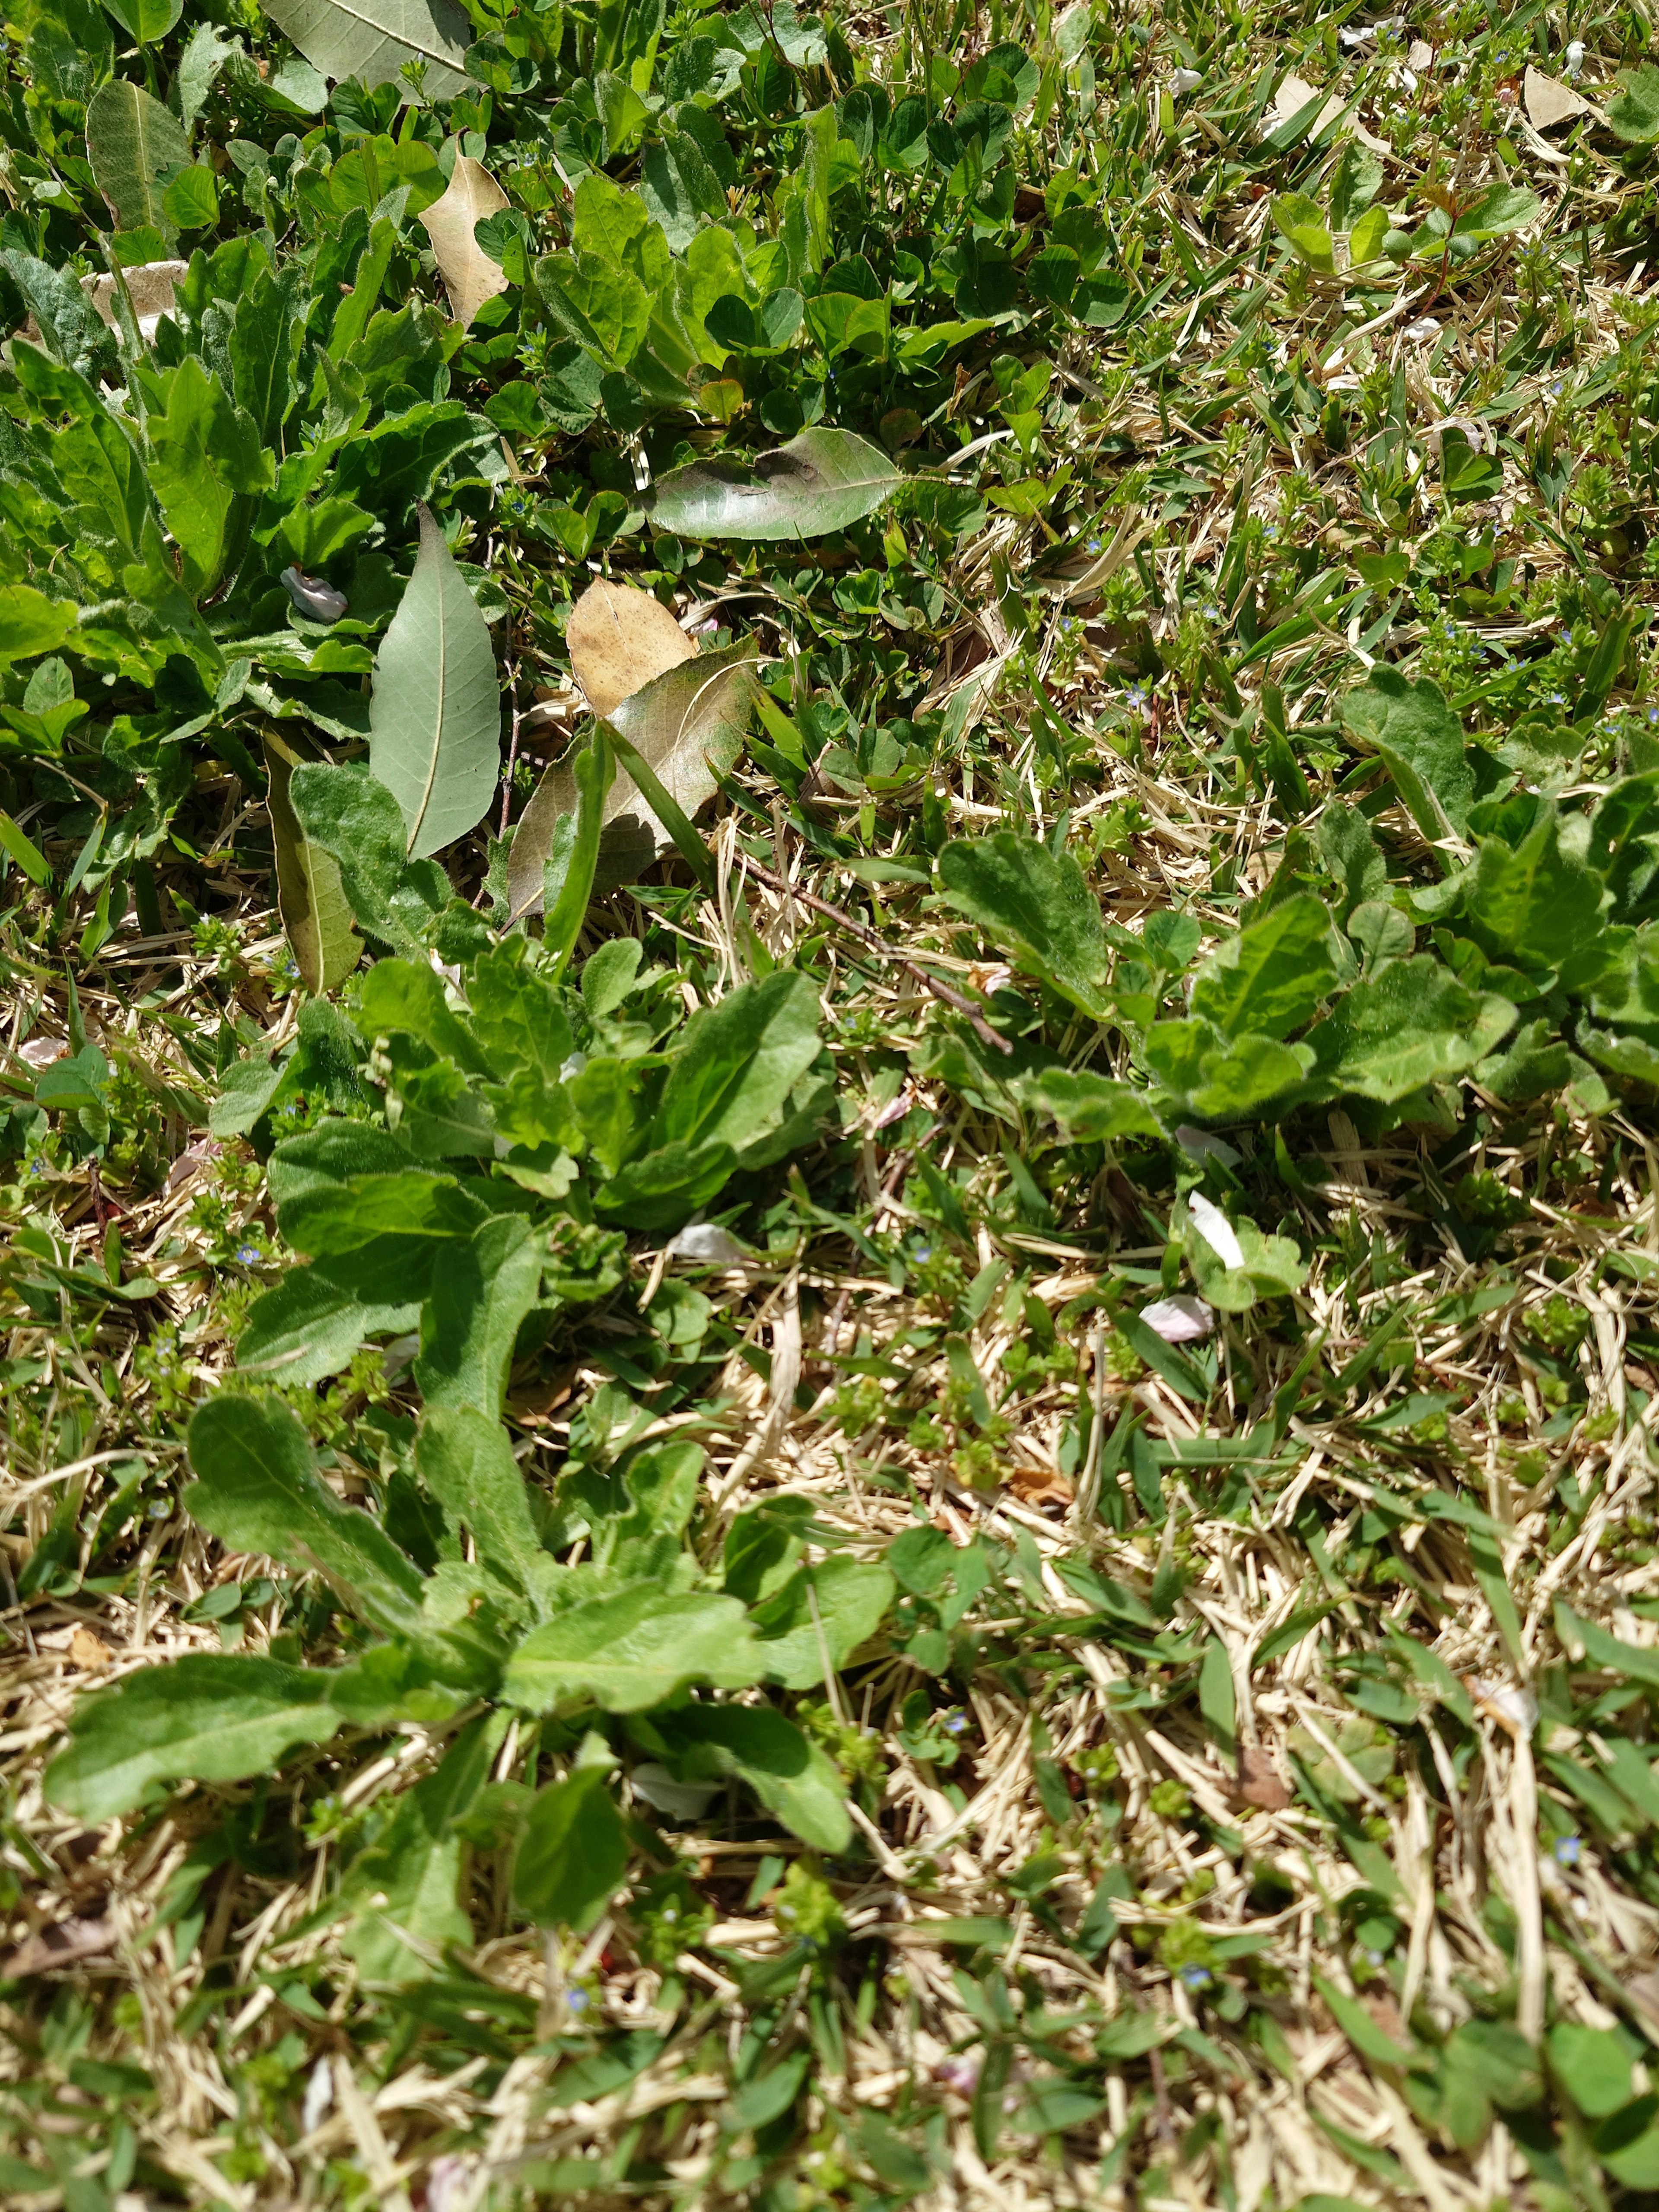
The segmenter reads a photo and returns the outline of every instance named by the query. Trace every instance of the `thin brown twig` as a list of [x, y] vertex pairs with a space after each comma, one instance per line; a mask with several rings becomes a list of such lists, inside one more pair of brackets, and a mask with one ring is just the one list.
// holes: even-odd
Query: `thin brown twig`
[[804, 890], [744, 853], [742, 856], [744, 869], [769, 888], [808, 906], [853, 935], [872, 951], [899, 963], [907, 973], [939, 1000], [969, 1019], [981, 1040], [1006, 1055], [1012, 1054], [1012, 1045], [993, 1029], [979, 1009], [964, 995], [930, 975], [910, 957], [888, 944], [880, 935], [838, 907]]

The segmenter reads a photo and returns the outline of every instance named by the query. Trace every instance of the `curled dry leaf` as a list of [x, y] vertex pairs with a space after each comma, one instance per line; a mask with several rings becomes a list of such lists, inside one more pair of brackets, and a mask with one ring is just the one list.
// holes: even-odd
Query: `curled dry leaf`
[[671, 669], [696, 657], [696, 648], [669, 610], [649, 592], [600, 580], [592, 584], [576, 604], [566, 629], [566, 641], [574, 674], [593, 714], [607, 719], [623, 701]]
[[105, 1919], [71, 1918], [29, 1936], [0, 1963], [0, 1978], [21, 1979], [73, 1965], [77, 1961], [106, 1954], [114, 1949], [118, 1934], [112, 1923]]
[[1027, 1507], [1037, 1510], [1063, 1510], [1073, 1504], [1075, 1493], [1072, 1483], [1054, 1470], [1018, 1464], [1010, 1466], [1006, 1479], [1006, 1488]]
[[1547, 76], [1528, 65], [1523, 81], [1523, 101], [1528, 119], [1536, 130], [1543, 130], [1580, 115], [1596, 113], [1594, 105], [1564, 82]]
[[269, 778], [268, 803], [275, 853], [278, 908], [296, 967], [309, 993], [317, 997], [337, 987], [355, 969], [362, 951], [337, 860], [305, 836], [291, 802], [290, 782], [294, 769], [315, 755], [273, 726], [265, 730], [264, 751]]
[[1291, 1794], [1278, 1774], [1268, 1752], [1260, 1746], [1246, 1745], [1240, 1747], [1237, 1794], [1242, 1802], [1266, 1810], [1284, 1810], [1291, 1803]]
[[75, 1666], [85, 1671], [101, 1670], [109, 1665], [113, 1656], [110, 1649], [94, 1632], [82, 1624], [74, 1629], [69, 1643], [69, 1656]]
[[447, 191], [415, 218], [426, 228], [449, 297], [454, 319], [466, 326], [487, 301], [508, 289], [506, 273], [476, 242], [475, 226], [478, 220], [508, 207], [508, 198], [487, 169], [471, 156], [458, 155]]

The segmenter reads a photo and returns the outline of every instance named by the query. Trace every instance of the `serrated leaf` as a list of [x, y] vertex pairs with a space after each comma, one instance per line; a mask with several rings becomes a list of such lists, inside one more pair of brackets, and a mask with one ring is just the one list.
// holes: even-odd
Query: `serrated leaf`
[[1272, 204], [1273, 222], [1300, 261], [1320, 274], [1332, 274], [1334, 268], [1334, 246], [1318, 205], [1303, 194], [1291, 193], [1279, 196]]
[[468, 88], [464, 60], [473, 35], [465, 15], [452, 0], [356, 0], [349, 7], [337, 0], [270, 0], [264, 12], [322, 76], [336, 82], [356, 76], [370, 87], [397, 79], [407, 63], [418, 59], [425, 63], [424, 89], [428, 97], [448, 100]]
[[815, 427], [744, 468], [728, 460], [698, 461], [671, 472], [658, 483], [647, 509], [657, 530], [691, 538], [748, 541], [808, 538], [845, 529], [881, 507], [903, 478], [881, 450], [848, 431]]
[[414, 1368], [415, 1379], [429, 1407], [474, 1407], [492, 1419], [499, 1419], [517, 1332], [537, 1300], [545, 1243], [522, 1216], [503, 1214], [484, 1223], [470, 1240], [448, 1255], [437, 1272], [423, 1316], [422, 1349]]
[[1498, 837], [1481, 840], [1465, 906], [1474, 933], [1489, 952], [1533, 968], [1556, 969], [1594, 940], [1612, 900], [1601, 875], [1589, 864], [1590, 822], [1584, 815], [1562, 819], [1553, 805], [1544, 805], [1527, 836], [1514, 848]]
[[265, 1375], [286, 1386], [309, 1387], [343, 1370], [371, 1338], [408, 1330], [416, 1323], [431, 1273], [432, 1252], [412, 1255], [399, 1239], [390, 1249], [372, 1248], [325, 1262], [291, 1269], [253, 1302], [236, 1351], [237, 1365], [244, 1373]]
[[507, 289], [509, 282], [502, 268], [476, 242], [476, 223], [509, 206], [508, 198], [483, 165], [467, 155], [458, 155], [446, 191], [416, 217], [428, 233], [456, 321], [468, 325], [485, 301]]
[[448, 882], [434, 862], [406, 859], [406, 826], [396, 797], [371, 775], [365, 762], [302, 763], [291, 770], [288, 799], [302, 836], [335, 860], [351, 908], [364, 932], [399, 951], [422, 955], [423, 933], [448, 896]]
[[695, 1681], [726, 1687], [744, 1687], [761, 1678], [764, 1662], [742, 1605], [732, 1598], [704, 1595], [666, 1595], [656, 1585], [640, 1585], [573, 1608], [530, 1633], [507, 1662], [502, 1693], [527, 1711], [547, 1711], [592, 1703], [615, 1714], [641, 1711], [665, 1702]]
[[986, 839], [951, 842], [939, 857], [940, 886], [951, 904], [992, 934], [1030, 971], [1042, 978], [1085, 1012], [1102, 1018], [1106, 1012], [1107, 946], [1098, 904], [1078, 863], [1067, 854], [1055, 855], [1042, 842], [1004, 831]]
[[354, 929], [337, 861], [305, 836], [290, 801], [289, 785], [293, 769], [313, 756], [269, 726], [263, 742], [268, 774], [268, 805], [273, 836], [279, 912], [299, 973], [310, 993], [319, 996], [336, 988], [356, 967], [362, 948]]
[[416, 1464], [422, 1482], [441, 1506], [452, 1528], [470, 1532], [480, 1555], [533, 1597], [544, 1585], [554, 1563], [541, 1544], [530, 1510], [526, 1483], [501, 1422], [470, 1407], [434, 1407], [427, 1413], [416, 1446]]
[[1012, 1079], [1009, 1087], [1024, 1109], [1052, 1117], [1074, 1142], [1111, 1141], [1120, 1137], [1133, 1135], [1161, 1136], [1164, 1132], [1145, 1095], [1127, 1084], [1090, 1072], [1056, 1067], [1020, 1075]]
[[422, 1574], [367, 1513], [342, 1503], [319, 1478], [306, 1431], [287, 1408], [225, 1392], [199, 1407], [190, 1424], [188, 1450], [198, 1479], [185, 1494], [186, 1507], [198, 1523], [236, 1550], [272, 1557], [301, 1571], [319, 1570], [369, 1618], [390, 1630], [420, 1628]]
[[164, 208], [167, 186], [191, 163], [191, 145], [173, 112], [140, 87], [125, 79], [112, 78], [100, 87], [86, 110], [87, 154], [99, 189], [114, 214], [118, 228], [129, 231], [154, 228], [170, 240], [176, 231]]
[[341, 1726], [341, 1716], [328, 1705], [328, 1676], [256, 1656], [188, 1654], [165, 1665], [153, 1666], [77, 1705], [70, 1721], [71, 1744], [49, 1765], [44, 1786], [53, 1802], [88, 1824], [102, 1824], [139, 1804], [152, 1784], [188, 1778], [225, 1783], [273, 1771], [295, 1746], [326, 1741]]
[[421, 544], [415, 569], [376, 656], [369, 746], [370, 773], [396, 798], [406, 824], [406, 854], [414, 860], [435, 854], [474, 828], [489, 807], [501, 766], [500, 689], [489, 627], [428, 509], [420, 507]]
[[1462, 726], [1432, 680], [1413, 681], [1381, 663], [1371, 671], [1366, 683], [1346, 695], [1340, 708], [1344, 726], [1371, 744], [1384, 761], [1397, 792], [1431, 843], [1465, 833], [1474, 794], [1474, 774], [1467, 757]]

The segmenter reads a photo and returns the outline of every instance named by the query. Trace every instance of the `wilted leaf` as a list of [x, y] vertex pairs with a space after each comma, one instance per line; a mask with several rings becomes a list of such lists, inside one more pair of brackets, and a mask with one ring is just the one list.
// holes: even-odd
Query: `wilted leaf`
[[758, 457], [747, 471], [726, 460], [697, 461], [672, 472], [659, 482], [648, 509], [653, 526], [660, 531], [693, 538], [751, 540], [805, 538], [842, 530], [879, 507], [903, 479], [885, 453], [849, 431], [819, 427], [808, 430], [781, 447]]
[[489, 628], [429, 510], [420, 509], [421, 545], [415, 569], [376, 656], [368, 759], [374, 777], [396, 797], [405, 823], [407, 854], [413, 860], [434, 854], [472, 829], [489, 809], [501, 769], [501, 716], [499, 684]]
[[450, 0], [358, 0], [349, 8], [337, 0], [272, 0], [264, 11], [315, 68], [332, 81], [357, 76], [370, 87], [398, 78], [405, 64], [418, 58], [426, 64], [424, 88], [428, 97], [451, 100], [467, 88], [464, 58], [473, 35], [465, 13]]
[[[728, 774], [740, 750], [753, 701], [758, 648], [751, 639], [674, 665], [620, 702], [608, 719], [641, 755], [687, 817], [694, 817], [715, 795], [717, 776]], [[578, 799], [574, 750], [545, 775], [515, 832], [509, 860], [509, 894], [514, 916], [537, 911], [543, 902], [543, 872], [560, 817], [574, 816]], [[601, 890], [631, 879], [674, 842], [628, 775], [619, 768], [605, 801], [603, 836], [593, 888]]]
[[99, 88], [85, 114], [88, 157], [99, 188], [123, 230], [155, 228], [171, 239], [175, 228], [165, 212], [166, 186], [192, 161], [189, 142], [173, 113], [139, 86], [115, 77]]
[[565, 634], [572, 669], [594, 714], [609, 718], [622, 702], [667, 671], [697, 657], [697, 649], [670, 611], [652, 593], [600, 579], [592, 582], [574, 605]]
[[468, 325], [485, 301], [508, 289], [508, 281], [501, 267], [484, 252], [475, 239], [476, 222], [508, 206], [507, 198], [483, 165], [469, 155], [457, 156], [447, 191], [416, 217], [428, 232], [456, 321]]
[[305, 836], [290, 802], [289, 784], [293, 769], [312, 755], [297, 748], [284, 734], [267, 726], [264, 746], [269, 780], [268, 803], [274, 844], [279, 911], [298, 970], [310, 994], [318, 997], [337, 987], [356, 967], [362, 951], [337, 860]]

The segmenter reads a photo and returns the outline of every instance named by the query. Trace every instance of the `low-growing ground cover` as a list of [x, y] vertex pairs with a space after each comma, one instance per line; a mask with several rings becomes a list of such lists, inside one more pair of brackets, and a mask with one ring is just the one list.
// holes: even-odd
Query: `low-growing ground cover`
[[1659, 1418], [1659, 697], [1651, 674], [1659, 86], [1644, 13], [1182, 9], [603, 6], [33, 0], [7, 22], [0, 235], [0, 1180], [3, 1418], [0, 2193], [24, 2206], [822, 2206], [1637, 2207], [1659, 2191], [1654, 1420]]

